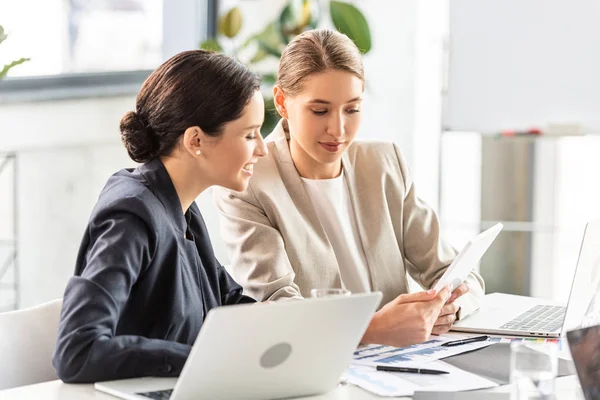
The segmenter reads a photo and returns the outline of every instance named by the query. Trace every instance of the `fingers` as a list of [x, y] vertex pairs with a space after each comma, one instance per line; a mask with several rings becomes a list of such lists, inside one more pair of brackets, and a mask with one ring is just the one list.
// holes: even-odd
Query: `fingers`
[[441, 316], [435, 321], [434, 326], [450, 325], [450, 326], [455, 322], [456, 318], [455, 314], [450, 314], [442, 316]]
[[405, 303], [420, 302], [424, 302], [429, 301], [436, 298], [436, 294], [435, 290], [431, 289], [431, 290], [399, 295], [396, 299], [396, 303], [400, 304]]
[[440, 314], [439, 313], [440, 317], [446, 315], [454, 315], [458, 312], [459, 308], [458, 304], [448, 303], [442, 307]]
[[470, 289], [468, 285], [465, 283], [463, 283], [460, 285], [453, 291], [448, 303], [452, 303], [453, 302], [458, 298], [462, 296], [467, 293]]
[[438, 292], [438, 293], [433, 300], [437, 305], [438, 303], [440, 310], [444, 304], [448, 301], [451, 296], [451, 290], [450, 285], [448, 285]]
[[420, 303], [418, 307], [420, 308], [420, 312], [427, 322], [428, 326], [431, 327], [435, 325], [435, 321], [440, 317], [440, 313], [446, 302], [451, 295], [451, 290], [449, 286], [447, 286], [440, 290], [434, 298], [427, 302]]
[[446, 314], [448, 315], [441, 316], [437, 319], [431, 331], [432, 334], [438, 335], [446, 333], [450, 330], [452, 326], [456, 319], [455, 314]]
[[441, 335], [446, 333], [451, 330], [452, 325], [451, 324], [449, 325], [444, 325], [434, 326], [431, 333], [435, 335]]

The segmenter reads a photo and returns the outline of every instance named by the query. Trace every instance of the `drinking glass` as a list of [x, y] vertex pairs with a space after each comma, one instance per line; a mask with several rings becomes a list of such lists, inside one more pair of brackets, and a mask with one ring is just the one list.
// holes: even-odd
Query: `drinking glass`
[[518, 400], [530, 399], [549, 400], [553, 398], [554, 390], [554, 383], [558, 367], [558, 344], [549, 342], [538, 342], [527, 340], [511, 342], [511, 359], [510, 380], [514, 388], [514, 398]]

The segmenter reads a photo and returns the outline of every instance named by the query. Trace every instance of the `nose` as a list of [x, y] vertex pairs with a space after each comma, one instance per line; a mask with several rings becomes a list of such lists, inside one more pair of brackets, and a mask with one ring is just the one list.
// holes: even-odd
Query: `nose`
[[337, 113], [333, 113], [328, 122], [327, 133], [335, 139], [335, 140], [340, 141], [345, 134], [344, 122], [344, 118], [341, 114]]
[[265, 143], [263, 138], [262, 135], [258, 135], [257, 141], [257, 145], [255, 148], [254, 155], [258, 157], [263, 157], [267, 155], [268, 154], [268, 150]]

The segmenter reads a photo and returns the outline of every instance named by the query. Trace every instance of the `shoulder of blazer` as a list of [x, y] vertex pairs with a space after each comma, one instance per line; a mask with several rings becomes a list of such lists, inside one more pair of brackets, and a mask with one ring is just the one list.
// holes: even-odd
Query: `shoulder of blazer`
[[140, 179], [127, 173], [126, 169], [111, 176], [99, 196], [98, 201], [92, 213], [90, 219], [106, 216], [115, 213], [123, 212], [135, 215], [144, 221], [150, 229], [158, 226], [156, 219], [162, 215], [164, 207], [160, 201], [147, 185]]
[[272, 140], [266, 143], [268, 151], [268, 155], [260, 159], [254, 167], [254, 172], [249, 182], [248, 189], [243, 193], [247, 195], [252, 195], [252, 192], [256, 193], [263, 192], [265, 187], [271, 187], [281, 185], [283, 186], [283, 183], [279, 166], [282, 162], [276, 146]]
[[348, 148], [346, 158], [346, 165], [354, 169], [357, 173], [365, 169], [370, 171], [366, 174], [372, 176], [376, 174], [389, 176], [394, 180], [401, 183], [404, 189], [404, 193], [408, 193], [412, 184], [412, 180], [409, 168], [404, 157], [397, 144], [392, 142], [374, 141], [361, 141], [357, 140]]
[[380, 167], [383, 171], [392, 172], [398, 172], [402, 173], [403, 162], [401, 153], [397, 146], [393, 142], [373, 141], [368, 141], [356, 140], [348, 149], [346, 155], [346, 160], [354, 167], [359, 167], [362, 165], [367, 164]]

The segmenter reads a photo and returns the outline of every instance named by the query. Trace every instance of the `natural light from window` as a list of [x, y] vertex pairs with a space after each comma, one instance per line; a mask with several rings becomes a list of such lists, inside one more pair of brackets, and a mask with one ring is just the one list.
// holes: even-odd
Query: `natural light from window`
[[8, 72], [10, 77], [55, 75], [71, 73], [105, 72], [153, 69], [162, 61], [162, 0], [2, 0], [0, 4], [0, 23], [9, 37], [0, 47], [0, 65], [24, 57], [32, 59], [28, 62]]

